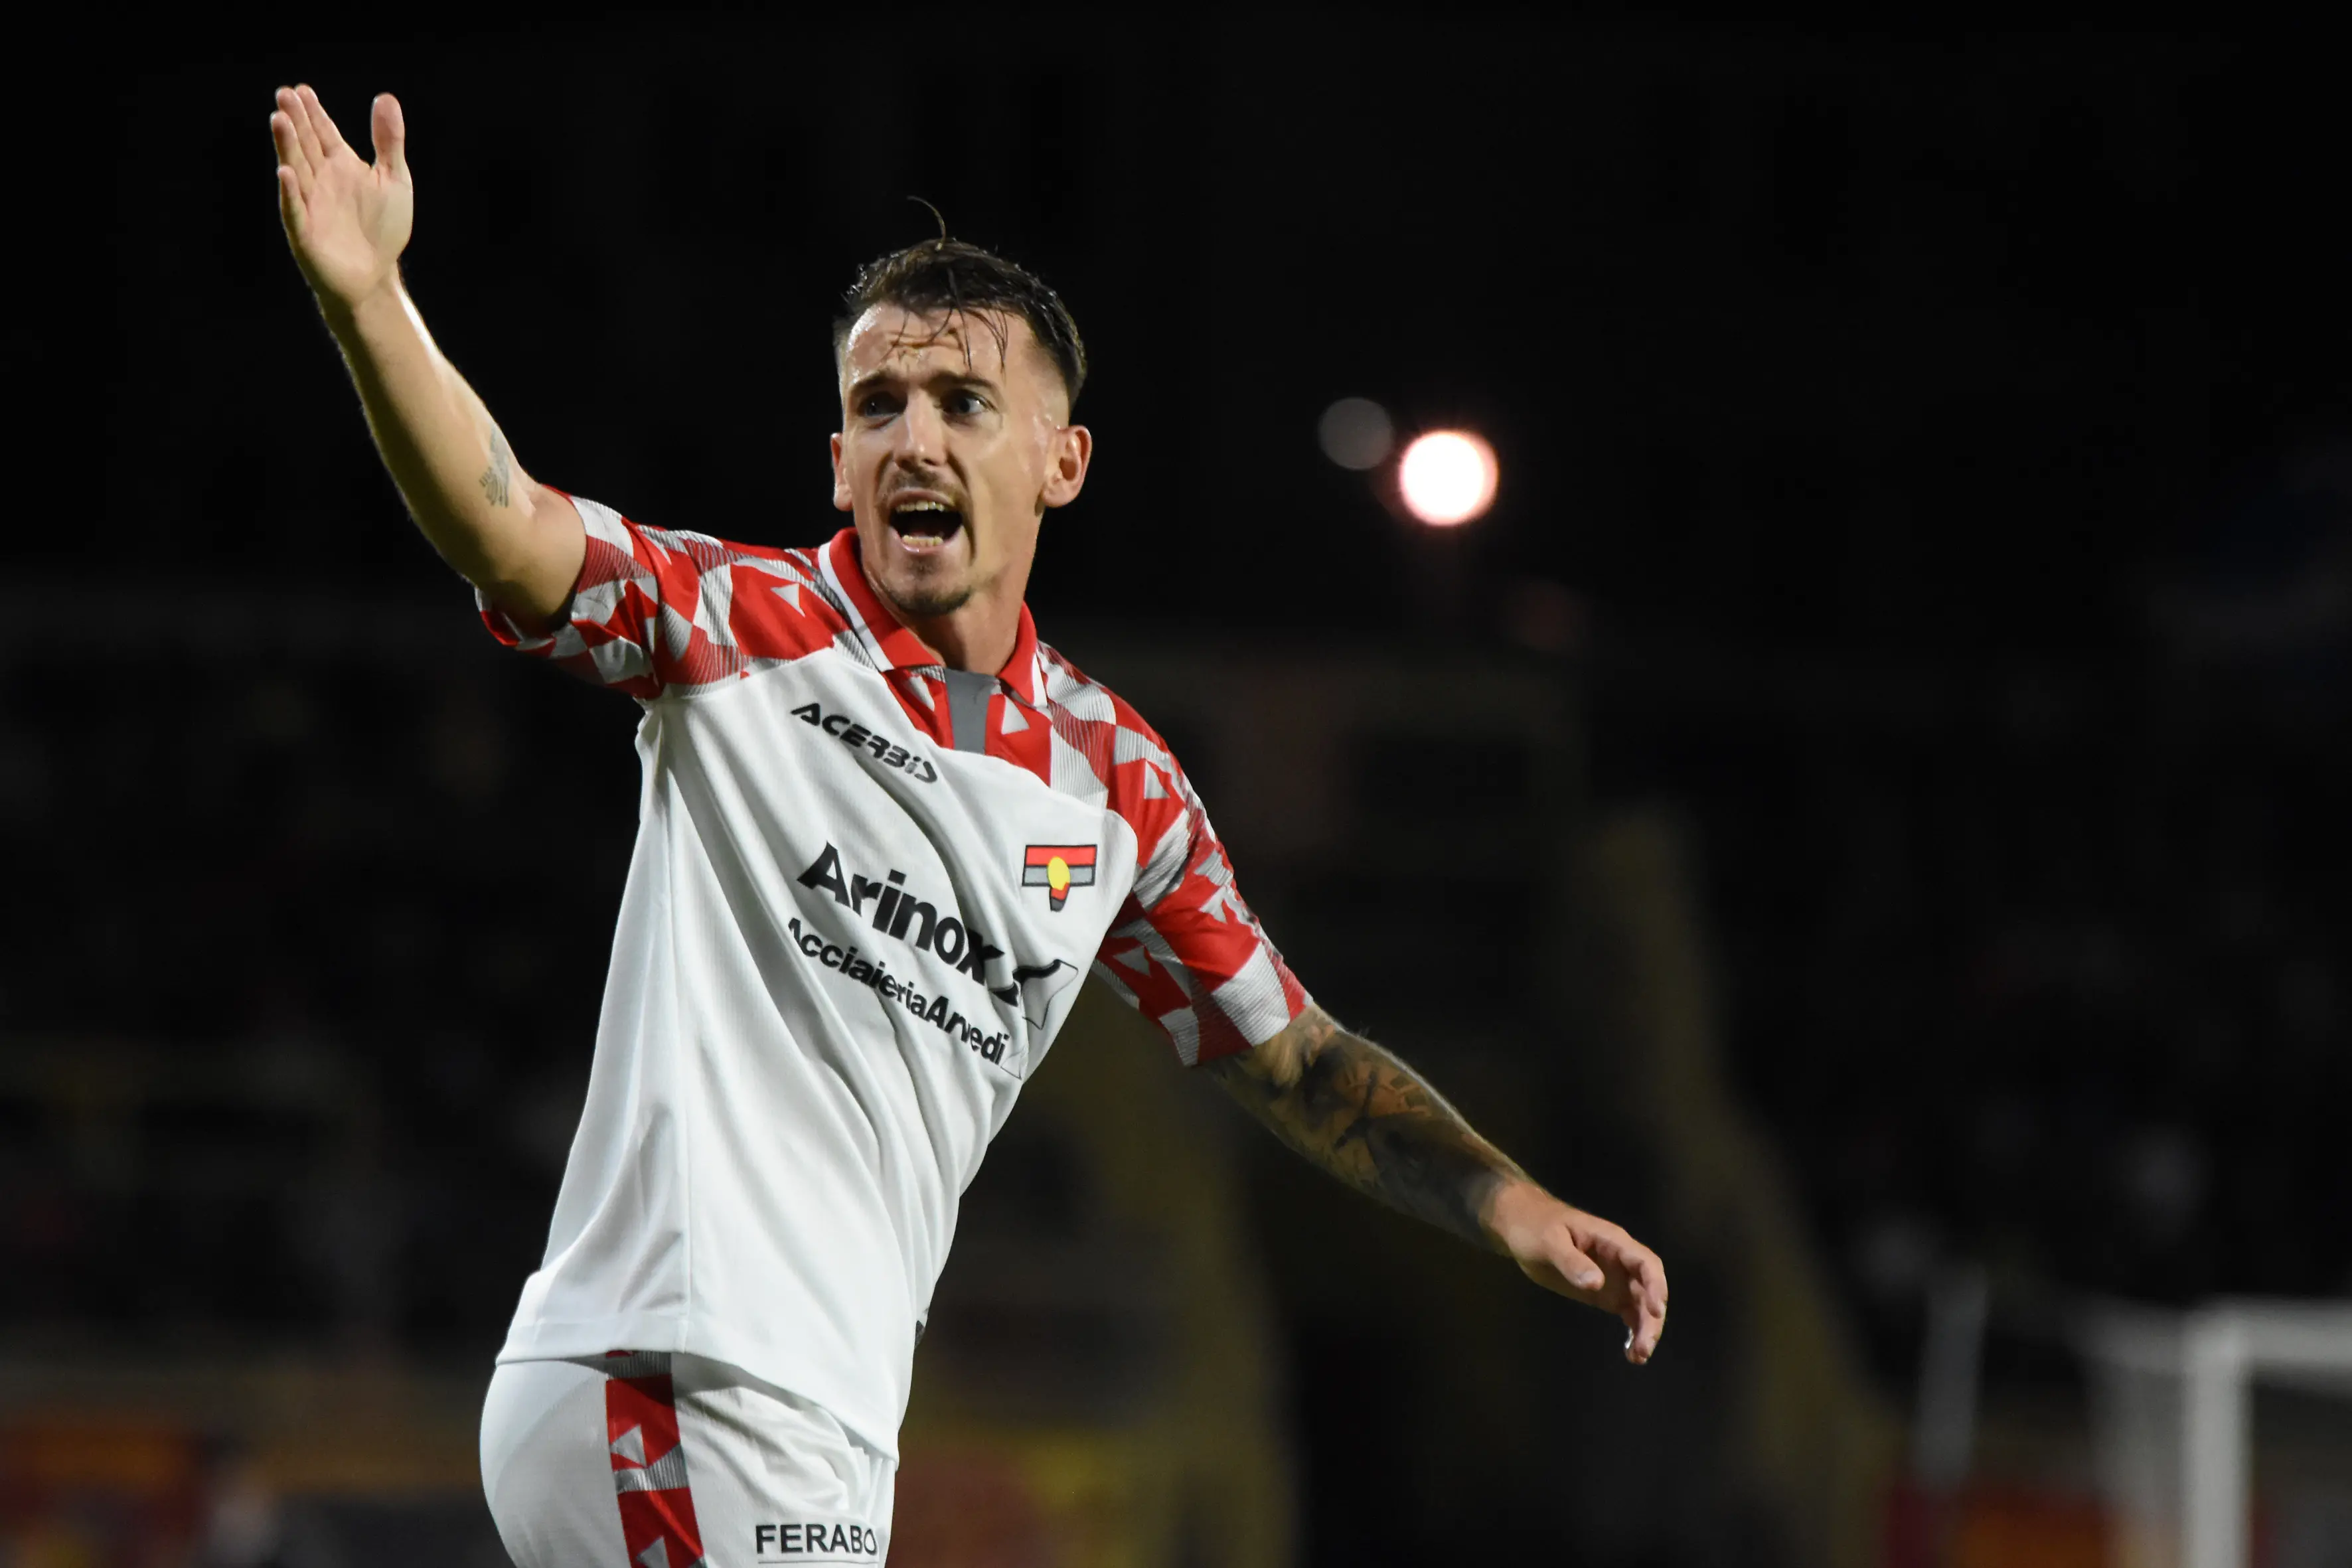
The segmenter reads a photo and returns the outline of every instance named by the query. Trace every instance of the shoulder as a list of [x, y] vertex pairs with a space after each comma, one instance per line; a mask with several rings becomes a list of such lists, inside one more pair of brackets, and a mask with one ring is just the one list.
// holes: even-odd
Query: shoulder
[[1148, 789], [1156, 777], [1163, 785], [1181, 781], [1181, 770], [1161, 737], [1133, 706], [1103, 684], [1087, 677], [1058, 649], [1038, 643], [1038, 689], [1042, 703], [1053, 720], [1056, 736], [1077, 751], [1096, 781], [1116, 803], [1123, 791]]
[[663, 665], [664, 683], [691, 689], [740, 671], [747, 660], [795, 658], [833, 645], [849, 621], [824, 578], [816, 549], [755, 544], [635, 521], [612, 508], [574, 497], [590, 541], [575, 595], [573, 622], [642, 624], [646, 648]]
[[690, 569], [698, 576], [741, 566], [785, 581], [812, 584], [820, 575], [815, 549], [751, 544], [695, 531], [655, 526], [629, 518], [617, 510], [581, 496], [572, 499], [589, 538], [592, 564], [625, 575], [650, 573], [674, 574], [677, 568]]
[[1234, 1054], [1279, 1033], [1307, 1004], [1307, 995], [1241, 897], [1228, 857], [1196, 794], [1163, 739], [1133, 707], [1051, 648], [1039, 645], [1040, 693], [1051, 714], [1057, 771], [1066, 768], [1097, 791], [1104, 806], [1133, 829], [1137, 866], [1129, 898], [1107, 934], [1095, 972], [1117, 994], [1157, 1023], [1187, 1064]]
[[1135, 831], [1139, 858], [1148, 865], [1166, 858], [1176, 844], [1188, 842], [1206, 826], [1200, 804], [1181, 767], [1162, 737], [1134, 707], [1100, 682], [1091, 679], [1056, 648], [1038, 644], [1038, 684], [1040, 700], [1051, 717], [1055, 741], [1054, 787], [1097, 800]]
[[819, 576], [816, 550], [748, 543], [691, 531], [660, 527], [630, 519], [615, 510], [581, 498], [573, 498], [591, 540], [627, 554], [646, 566], [687, 565], [702, 574], [741, 566], [785, 580], [809, 584]]

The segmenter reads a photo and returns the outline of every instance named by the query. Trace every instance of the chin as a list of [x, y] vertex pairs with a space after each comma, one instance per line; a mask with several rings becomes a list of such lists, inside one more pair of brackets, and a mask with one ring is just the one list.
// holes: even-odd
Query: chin
[[893, 607], [904, 617], [928, 619], [946, 616], [961, 607], [971, 596], [974, 589], [967, 575], [961, 581], [941, 581], [927, 574], [909, 581], [885, 582]]

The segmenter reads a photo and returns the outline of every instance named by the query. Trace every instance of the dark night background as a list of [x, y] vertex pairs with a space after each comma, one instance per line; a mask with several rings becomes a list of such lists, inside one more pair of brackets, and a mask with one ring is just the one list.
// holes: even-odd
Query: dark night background
[[[1166, 647], [1494, 648], [1556, 670], [1582, 715], [1580, 813], [1662, 805], [1695, 847], [1731, 1075], [1782, 1163], [1868, 1374], [1897, 1410], [1911, 1400], [1924, 1274], [1965, 1257], [1992, 1279], [1988, 1397], [2077, 1388], [2051, 1302], [2352, 1293], [2341, 1127], [2347, 1086], [2345, 659], [2352, 640], [2352, 304], [2340, 230], [2341, 82], [2323, 49], [2218, 34], [1843, 34], [1454, 15], [887, 15], [858, 18], [635, 17], [289, 44], [188, 29], [82, 63], [17, 59], [6, 321], [16, 603], [0, 633], [0, 824], [17, 904], [0, 975], [0, 1332], [78, 1352], [289, 1342], [486, 1359], [543, 1239], [633, 828], [632, 708], [467, 643], [468, 595], [406, 524], [275, 221], [266, 119], [274, 85], [307, 79], [357, 142], [373, 90], [402, 95], [418, 195], [409, 287], [534, 474], [656, 523], [781, 543], [828, 535], [829, 309], [859, 261], [927, 232], [910, 193], [1059, 286], [1088, 338], [1097, 464], [1082, 501], [1049, 521], [1030, 598], [1044, 634], [1085, 664], [1097, 627], [1145, 628]], [[1601, 1563], [1726, 1561], [1738, 1528], [1645, 1556], [1580, 1556], [1538, 1479], [1482, 1489], [1399, 1434], [1436, 1405], [1367, 1394], [1365, 1361], [1411, 1369], [1419, 1327], [1376, 1300], [1337, 1352], [1318, 1279], [1395, 1231], [1284, 1232], [1273, 1203], [1253, 1236], [1281, 1322], [1304, 1563], [1443, 1562], [1467, 1540]], [[1315, 442], [1319, 412], [1344, 395], [1486, 434], [1501, 458], [1499, 500], [1439, 563]], [[154, 1180], [119, 1181], [43, 1089], [67, 1058], [106, 1072], [262, 1082], [244, 1101], [160, 1097], [139, 1131]], [[1552, 1157], [1642, 1229], [1656, 1205], [1568, 1125]], [[304, 1110], [355, 1083], [367, 1112], [320, 1148]], [[1315, 937], [1268, 919], [1320, 999]], [[1307, 1181], [1252, 1149], [1253, 1183]], [[1465, 1453], [1546, 1440], [1465, 1431]]]

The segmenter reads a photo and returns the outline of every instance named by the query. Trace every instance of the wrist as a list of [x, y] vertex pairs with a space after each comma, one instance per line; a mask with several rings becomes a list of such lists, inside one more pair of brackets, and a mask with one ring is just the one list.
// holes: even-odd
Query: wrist
[[319, 308], [333, 336], [347, 346], [379, 338], [386, 330], [398, 331], [405, 328], [410, 311], [397, 270], [394, 269], [372, 289], [347, 298], [321, 289], [314, 290]]
[[1566, 1205], [1529, 1177], [1515, 1173], [1503, 1175], [1486, 1204], [1483, 1223], [1490, 1244], [1498, 1250], [1517, 1254], [1522, 1243], [1557, 1217]]

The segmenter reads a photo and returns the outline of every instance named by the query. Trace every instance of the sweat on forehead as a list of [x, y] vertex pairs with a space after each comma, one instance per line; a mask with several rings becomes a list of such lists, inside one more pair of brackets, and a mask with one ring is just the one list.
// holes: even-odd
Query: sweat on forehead
[[993, 376], [1013, 362], [1045, 378], [1055, 392], [1062, 391], [1058, 367], [1024, 320], [1015, 313], [983, 308], [968, 310], [949, 308], [919, 313], [891, 303], [870, 307], [851, 325], [843, 341], [837, 367], [843, 386], [897, 360], [918, 363], [934, 352], [950, 356], [972, 374]]

